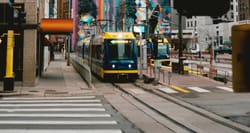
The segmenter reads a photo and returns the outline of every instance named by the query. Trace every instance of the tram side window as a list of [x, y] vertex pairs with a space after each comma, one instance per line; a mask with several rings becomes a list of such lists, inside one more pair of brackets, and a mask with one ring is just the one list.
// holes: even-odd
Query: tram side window
[[83, 48], [84, 52], [83, 51], [84, 55], [83, 58], [85, 58], [89, 56], [87, 55], [89, 52], [89, 47], [87, 46]]
[[102, 49], [101, 50], [101, 45], [97, 45], [96, 48], [96, 57], [97, 59], [101, 59]]

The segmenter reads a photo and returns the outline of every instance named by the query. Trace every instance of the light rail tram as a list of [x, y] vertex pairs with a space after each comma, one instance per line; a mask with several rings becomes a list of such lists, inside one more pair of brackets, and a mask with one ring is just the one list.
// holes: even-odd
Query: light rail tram
[[137, 51], [136, 40], [134, 34], [131, 32], [106, 32], [99, 35], [97, 35], [86, 40], [84, 42], [82, 46], [82, 50], [78, 50], [83, 52], [84, 53], [78, 55], [83, 55], [83, 59], [86, 64], [87, 62], [92, 72], [93, 73], [105, 81], [124, 80], [131, 81], [135, 81], [138, 77], [138, 72]]

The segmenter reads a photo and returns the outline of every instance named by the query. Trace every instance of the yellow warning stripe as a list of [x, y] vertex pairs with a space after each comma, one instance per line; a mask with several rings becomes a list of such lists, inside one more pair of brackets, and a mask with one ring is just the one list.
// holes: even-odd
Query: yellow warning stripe
[[185, 93], [189, 93], [191, 92], [187, 90], [176, 86], [175, 85], [171, 85], [171, 88], [182, 92]]

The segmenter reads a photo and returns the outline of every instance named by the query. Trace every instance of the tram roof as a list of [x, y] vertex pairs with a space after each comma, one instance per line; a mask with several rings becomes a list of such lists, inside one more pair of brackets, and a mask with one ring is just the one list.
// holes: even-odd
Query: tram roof
[[135, 37], [133, 33], [131, 32], [105, 32], [104, 35], [104, 39], [112, 39], [116, 38], [117, 39], [121, 38], [122, 39], [135, 39]]

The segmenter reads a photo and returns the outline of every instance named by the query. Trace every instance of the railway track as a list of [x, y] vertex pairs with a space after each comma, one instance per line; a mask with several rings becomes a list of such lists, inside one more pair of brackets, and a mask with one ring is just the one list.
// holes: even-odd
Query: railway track
[[116, 83], [102, 82], [92, 75], [92, 84], [94, 92], [93, 95], [100, 95], [104, 96], [113, 107], [115, 109], [130, 121], [137, 127], [144, 132], [161, 132], [165, 133], [180, 132], [180, 133], [187, 132], [197, 132], [201, 133], [206, 132], [216, 132], [239, 133], [245, 133], [250, 132], [250, 129], [238, 123], [236, 123], [200, 108], [192, 105], [160, 91], [159, 89], [150, 84], [145, 84], [140, 79], [133, 83]]
[[[133, 104], [137, 109], [150, 116], [154, 120], [164, 127], [168, 129], [172, 132], [200, 132], [198, 133], [207, 132], [221, 132], [234, 133], [241, 132], [239, 133], [245, 132], [249, 132], [249, 129], [241, 125], [225, 119], [210, 112], [206, 111], [174, 98], [161, 92], [162, 91], [147, 88], [137, 83], [113, 83], [113, 90], [117, 91], [118, 88], [120, 96], [133, 98], [133, 102], [138, 104]], [[127, 100], [127, 102], [131, 102], [131, 100]]]

